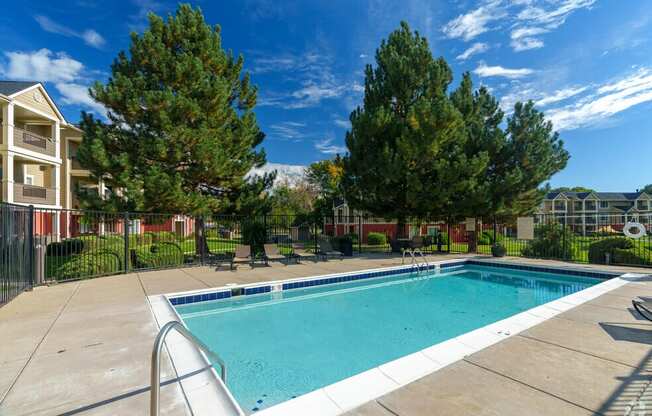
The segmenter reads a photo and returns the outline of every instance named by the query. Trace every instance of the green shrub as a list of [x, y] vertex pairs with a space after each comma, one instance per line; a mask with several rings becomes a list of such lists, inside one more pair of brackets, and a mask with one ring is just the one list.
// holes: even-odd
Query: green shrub
[[575, 236], [569, 228], [555, 223], [551, 223], [539, 227], [535, 229], [535, 235], [533, 240], [529, 242], [521, 251], [523, 256], [528, 257], [544, 258], [573, 259], [575, 252]]
[[638, 265], [643, 264], [647, 264], [650, 260], [649, 254], [646, 256], [639, 252], [635, 252], [633, 249], [629, 249], [613, 248], [612, 251], [612, 262], [616, 264]]
[[484, 230], [480, 235], [478, 240], [478, 244], [481, 245], [491, 245], [495, 243], [495, 242], [499, 242], [503, 240], [503, 236], [498, 233], [496, 233], [496, 241], [494, 241], [494, 234], [493, 230]]
[[369, 245], [376, 246], [381, 246], [386, 244], [387, 243], [385, 234], [384, 234], [377, 232], [370, 232], [367, 237], [367, 242]]
[[82, 279], [91, 277], [116, 273], [122, 269], [122, 264], [121, 257], [112, 251], [102, 251], [92, 254], [87, 253], [76, 255], [69, 261], [56, 268], [53, 277], [57, 280]]
[[158, 232], [148, 232], [144, 233], [151, 241], [153, 243], [157, 243], [167, 241], [177, 241], [178, 237], [175, 233], [168, 231], [160, 231]]
[[68, 256], [78, 254], [82, 252], [84, 248], [85, 244], [82, 239], [72, 238], [74, 239], [68, 239], [58, 242], [53, 242], [47, 245], [46, 252], [46, 256]]
[[132, 251], [133, 255], [131, 260], [133, 269], [149, 269], [175, 266], [183, 264], [184, 258], [182, 250], [179, 245], [173, 242], [159, 242], [161, 243], [153, 244], [146, 248], [140, 248]]
[[[616, 262], [614, 254], [614, 250], [626, 250], [634, 248], [634, 243], [632, 240], [625, 237], [613, 237], [594, 242], [589, 246], [588, 257], [590, 263], [600, 264], [604, 264], [606, 260], [606, 255], [607, 253], [611, 254], [612, 261]], [[620, 256], [624, 256], [623, 252]], [[632, 264], [638, 264], [637, 262]]]
[[440, 232], [437, 234], [437, 238], [436, 242], [438, 242], [443, 245], [448, 245], [449, 243], [449, 237], [447, 232]]

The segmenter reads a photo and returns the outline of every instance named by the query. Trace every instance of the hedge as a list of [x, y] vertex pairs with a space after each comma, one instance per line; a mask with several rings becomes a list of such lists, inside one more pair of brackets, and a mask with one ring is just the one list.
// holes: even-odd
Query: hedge
[[[590, 263], [601, 264], [605, 264], [606, 260], [606, 254], [608, 253], [612, 255], [612, 261], [619, 262], [614, 257], [614, 252], [616, 249], [621, 250], [626, 250], [634, 248], [634, 244], [632, 240], [624, 237], [614, 237], [601, 240], [593, 243], [589, 246], [588, 257]], [[625, 253], [620, 253], [620, 256], [625, 256]]]
[[541, 258], [573, 259], [576, 250], [575, 241], [575, 236], [570, 228], [554, 223], [539, 226], [535, 231], [535, 238], [529, 242], [526, 247], [521, 250], [521, 254], [526, 257]]
[[175, 266], [183, 264], [184, 258], [183, 252], [180, 246], [173, 242], [162, 242], [152, 245], [147, 249], [132, 250], [132, 267], [139, 269], [146, 269]]
[[386, 245], [387, 242], [385, 234], [384, 234], [377, 232], [370, 232], [367, 236], [367, 243], [372, 246], [379, 246]]
[[54, 275], [57, 280], [63, 280], [85, 278], [109, 274], [113, 274], [119, 272], [122, 268], [122, 264], [121, 257], [113, 251], [105, 250], [91, 254], [83, 254], [77, 255], [67, 262], [57, 268]]
[[614, 248], [612, 251], [612, 262], [614, 263], [631, 265], [648, 264], [650, 258], [648, 253], [648, 257], [641, 255], [643, 253], [636, 252], [631, 249], [626, 249]]
[[68, 256], [78, 254], [84, 250], [85, 244], [83, 240], [75, 238], [76, 239], [69, 239], [58, 242], [53, 242], [47, 245], [46, 252], [46, 256]]

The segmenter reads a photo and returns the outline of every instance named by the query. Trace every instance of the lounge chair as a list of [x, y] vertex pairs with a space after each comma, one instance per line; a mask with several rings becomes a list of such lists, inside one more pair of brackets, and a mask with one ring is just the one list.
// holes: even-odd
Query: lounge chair
[[317, 259], [317, 255], [314, 253], [306, 251], [304, 247], [293, 243], [292, 247], [293, 251], [293, 255], [292, 256], [298, 264], [298, 262], [303, 259], [310, 258], [314, 261], [318, 260]]
[[330, 255], [330, 257], [340, 257], [340, 259], [343, 259], [344, 255], [341, 251], [334, 250], [329, 240], [323, 240], [318, 243], [318, 254], [322, 256], [326, 261]]
[[644, 318], [649, 321], [652, 321], [652, 301], [632, 300], [632, 304], [635, 310]]
[[424, 237], [416, 235], [412, 237], [407, 246], [401, 249], [402, 253], [402, 263], [404, 263], [406, 254], [410, 254], [413, 258], [417, 252], [418, 254], [423, 257], [421, 250], [424, 246]]
[[247, 245], [238, 245], [235, 250], [235, 253], [231, 260], [230, 267], [232, 271], [235, 263], [249, 263], [251, 268], [253, 268], [253, 262], [254, 260], [251, 251], [251, 246]]
[[264, 251], [263, 256], [266, 266], [268, 263], [270, 261], [280, 260], [282, 262], [288, 258], [281, 254], [279, 248], [276, 244], [264, 244]]

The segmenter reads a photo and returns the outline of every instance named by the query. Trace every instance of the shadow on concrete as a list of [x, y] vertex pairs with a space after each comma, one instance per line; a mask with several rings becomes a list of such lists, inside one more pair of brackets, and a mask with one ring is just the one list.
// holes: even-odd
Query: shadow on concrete
[[[652, 398], [652, 350], [650, 350], [635, 369], [627, 376], [618, 378], [622, 383], [601, 406], [596, 413], [597, 415], [612, 416], [620, 415], [637, 416], [651, 415], [652, 413], [650, 406]], [[648, 329], [647, 333], [648, 341], [652, 336], [652, 330]]]
[[[57, 416], [69, 416], [76, 415], [122, 400], [145, 393], [149, 392], [151, 388], [150, 386], [146, 386], [103, 400], [66, 412], [60, 414]], [[174, 378], [167, 380], [161, 382], [161, 387], [180, 382], [181, 380], [189, 378], [210, 369], [211, 365], [209, 365], [179, 377]]]
[[640, 324], [623, 324], [603, 323], [599, 323], [602, 329], [613, 339], [617, 341], [624, 341], [645, 344], [652, 345], [652, 325]]

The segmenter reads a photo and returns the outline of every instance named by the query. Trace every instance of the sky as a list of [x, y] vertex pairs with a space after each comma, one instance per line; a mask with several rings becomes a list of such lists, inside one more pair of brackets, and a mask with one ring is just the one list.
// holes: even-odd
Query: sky
[[[601, 191], [632, 191], [652, 182], [652, 5], [649, 0], [484, 0], [453, 1], [433, 0], [302, 0], [191, 1], [203, 10], [207, 23], [221, 26], [224, 47], [244, 56], [246, 69], [259, 90], [256, 114], [266, 138], [264, 144], [270, 167], [292, 175], [301, 171], [301, 166], [345, 152], [344, 138], [349, 125], [349, 113], [362, 103], [365, 65], [374, 63], [374, 54], [381, 41], [404, 20], [427, 38], [434, 56], [443, 56], [454, 71], [453, 89], [466, 71], [471, 73], [476, 86], [487, 85], [509, 116], [516, 101], [531, 99], [554, 125], [571, 156], [568, 166], [549, 181], [552, 186], [585, 186]], [[115, 55], [129, 47], [130, 33], [146, 30], [148, 11], [163, 15], [174, 12], [178, 3], [159, 0], [110, 1], [88, 0], [12, 2], [0, 16], [0, 79], [41, 80], [69, 122], [78, 122], [82, 109], [103, 116], [104, 108], [89, 97], [86, 88], [95, 80], [106, 81]]]

